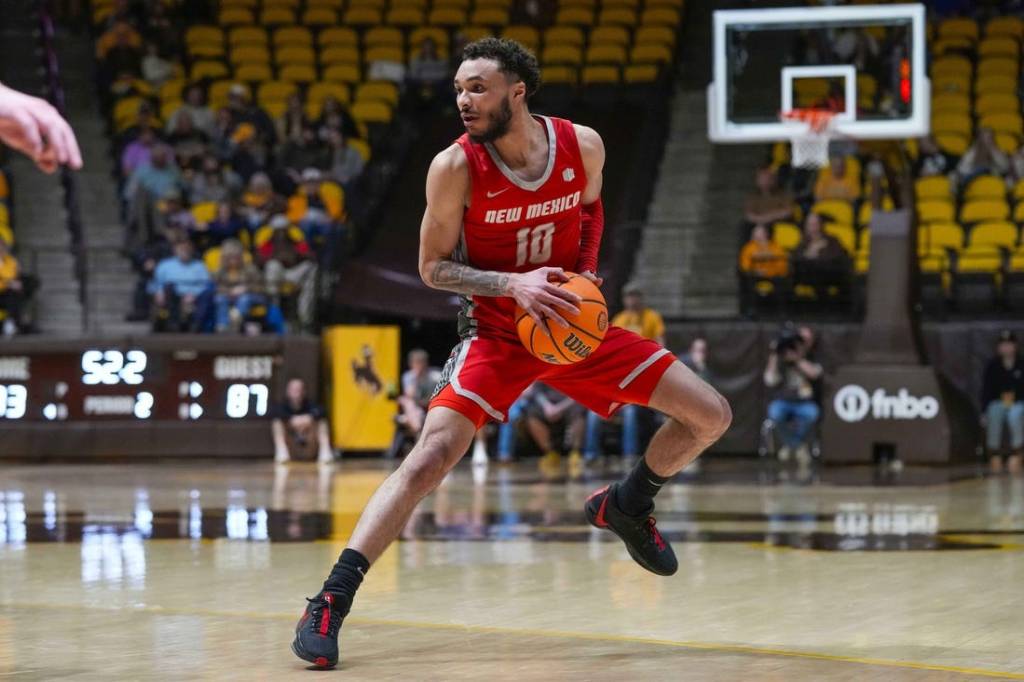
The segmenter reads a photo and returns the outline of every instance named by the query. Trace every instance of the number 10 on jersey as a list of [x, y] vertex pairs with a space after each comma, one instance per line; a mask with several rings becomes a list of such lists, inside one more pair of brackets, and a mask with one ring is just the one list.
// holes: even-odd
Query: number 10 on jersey
[[516, 234], [517, 238], [517, 253], [516, 268], [528, 263], [535, 264], [543, 264], [550, 260], [552, 253], [552, 245], [555, 228], [555, 223], [547, 223], [532, 227], [525, 227], [518, 230]]

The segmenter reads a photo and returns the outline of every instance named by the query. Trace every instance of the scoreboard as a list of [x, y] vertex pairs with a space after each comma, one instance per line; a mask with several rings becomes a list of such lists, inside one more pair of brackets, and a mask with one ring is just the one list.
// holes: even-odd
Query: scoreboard
[[[229, 337], [202, 335], [156, 335], [136, 338], [64, 340], [23, 337], [0, 345], [0, 456], [26, 454], [77, 456], [79, 447], [95, 454], [129, 454], [132, 447], [143, 450], [137, 454], [192, 454], [213, 455], [270, 452], [268, 421], [275, 403], [283, 399], [284, 385], [290, 377], [304, 378], [313, 396], [317, 398], [320, 355], [318, 339], [310, 337]], [[125, 447], [109, 447], [122, 432]], [[242, 448], [236, 441], [240, 437], [252, 441]], [[197, 434], [205, 434], [209, 438], [197, 441]], [[90, 446], [107, 442], [106, 448]]]

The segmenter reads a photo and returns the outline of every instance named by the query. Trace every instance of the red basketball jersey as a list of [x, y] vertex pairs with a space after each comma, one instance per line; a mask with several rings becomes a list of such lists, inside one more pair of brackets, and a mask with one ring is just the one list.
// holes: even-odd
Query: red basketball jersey
[[[521, 180], [507, 167], [491, 144], [473, 143], [466, 134], [457, 140], [468, 160], [471, 177], [471, 200], [464, 213], [462, 237], [453, 258], [478, 269], [507, 272], [527, 272], [544, 266], [561, 267], [570, 272], [575, 268], [579, 254], [581, 231], [581, 199], [587, 180], [575, 130], [571, 121], [552, 117], [534, 116], [545, 126], [548, 142], [548, 161], [542, 176], [532, 183]], [[511, 298], [475, 296], [466, 300], [460, 319], [460, 334], [507, 338], [518, 343], [514, 320], [515, 301]]]

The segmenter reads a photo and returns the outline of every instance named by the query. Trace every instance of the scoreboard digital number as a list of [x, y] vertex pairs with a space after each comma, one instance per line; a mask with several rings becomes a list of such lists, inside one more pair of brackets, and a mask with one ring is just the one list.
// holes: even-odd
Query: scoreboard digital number
[[273, 354], [231, 354], [190, 350], [94, 347], [74, 352], [49, 352], [0, 355], [0, 422], [25, 421], [60, 422], [86, 420], [238, 420], [268, 417], [275, 374], [281, 364], [281, 357]]

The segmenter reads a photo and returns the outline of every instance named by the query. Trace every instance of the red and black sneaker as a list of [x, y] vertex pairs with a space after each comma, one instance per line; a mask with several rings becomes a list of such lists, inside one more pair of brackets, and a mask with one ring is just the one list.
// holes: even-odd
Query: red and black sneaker
[[653, 506], [643, 514], [636, 516], [628, 516], [621, 511], [615, 502], [615, 493], [619, 484], [615, 483], [600, 489], [591, 494], [585, 504], [584, 510], [589, 523], [596, 527], [611, 530], [624, 542], [631, 557], [644, 568], [658, 575], [669, 576], [675, 574], [678, 568], [678, 563], [672, 548], [657, 529], [655, 518], [650, 515], [653, 510]]
[[291, 647], [296, 656], [321, 668], [332, 668], [337, 664], [339, 656], [338, 637], [342, 622], [348, 610], [347, 598], [328, 592], [322, 591], [315, 597], [307, 600], [308, 604], [295, 629], [296, 635]]

